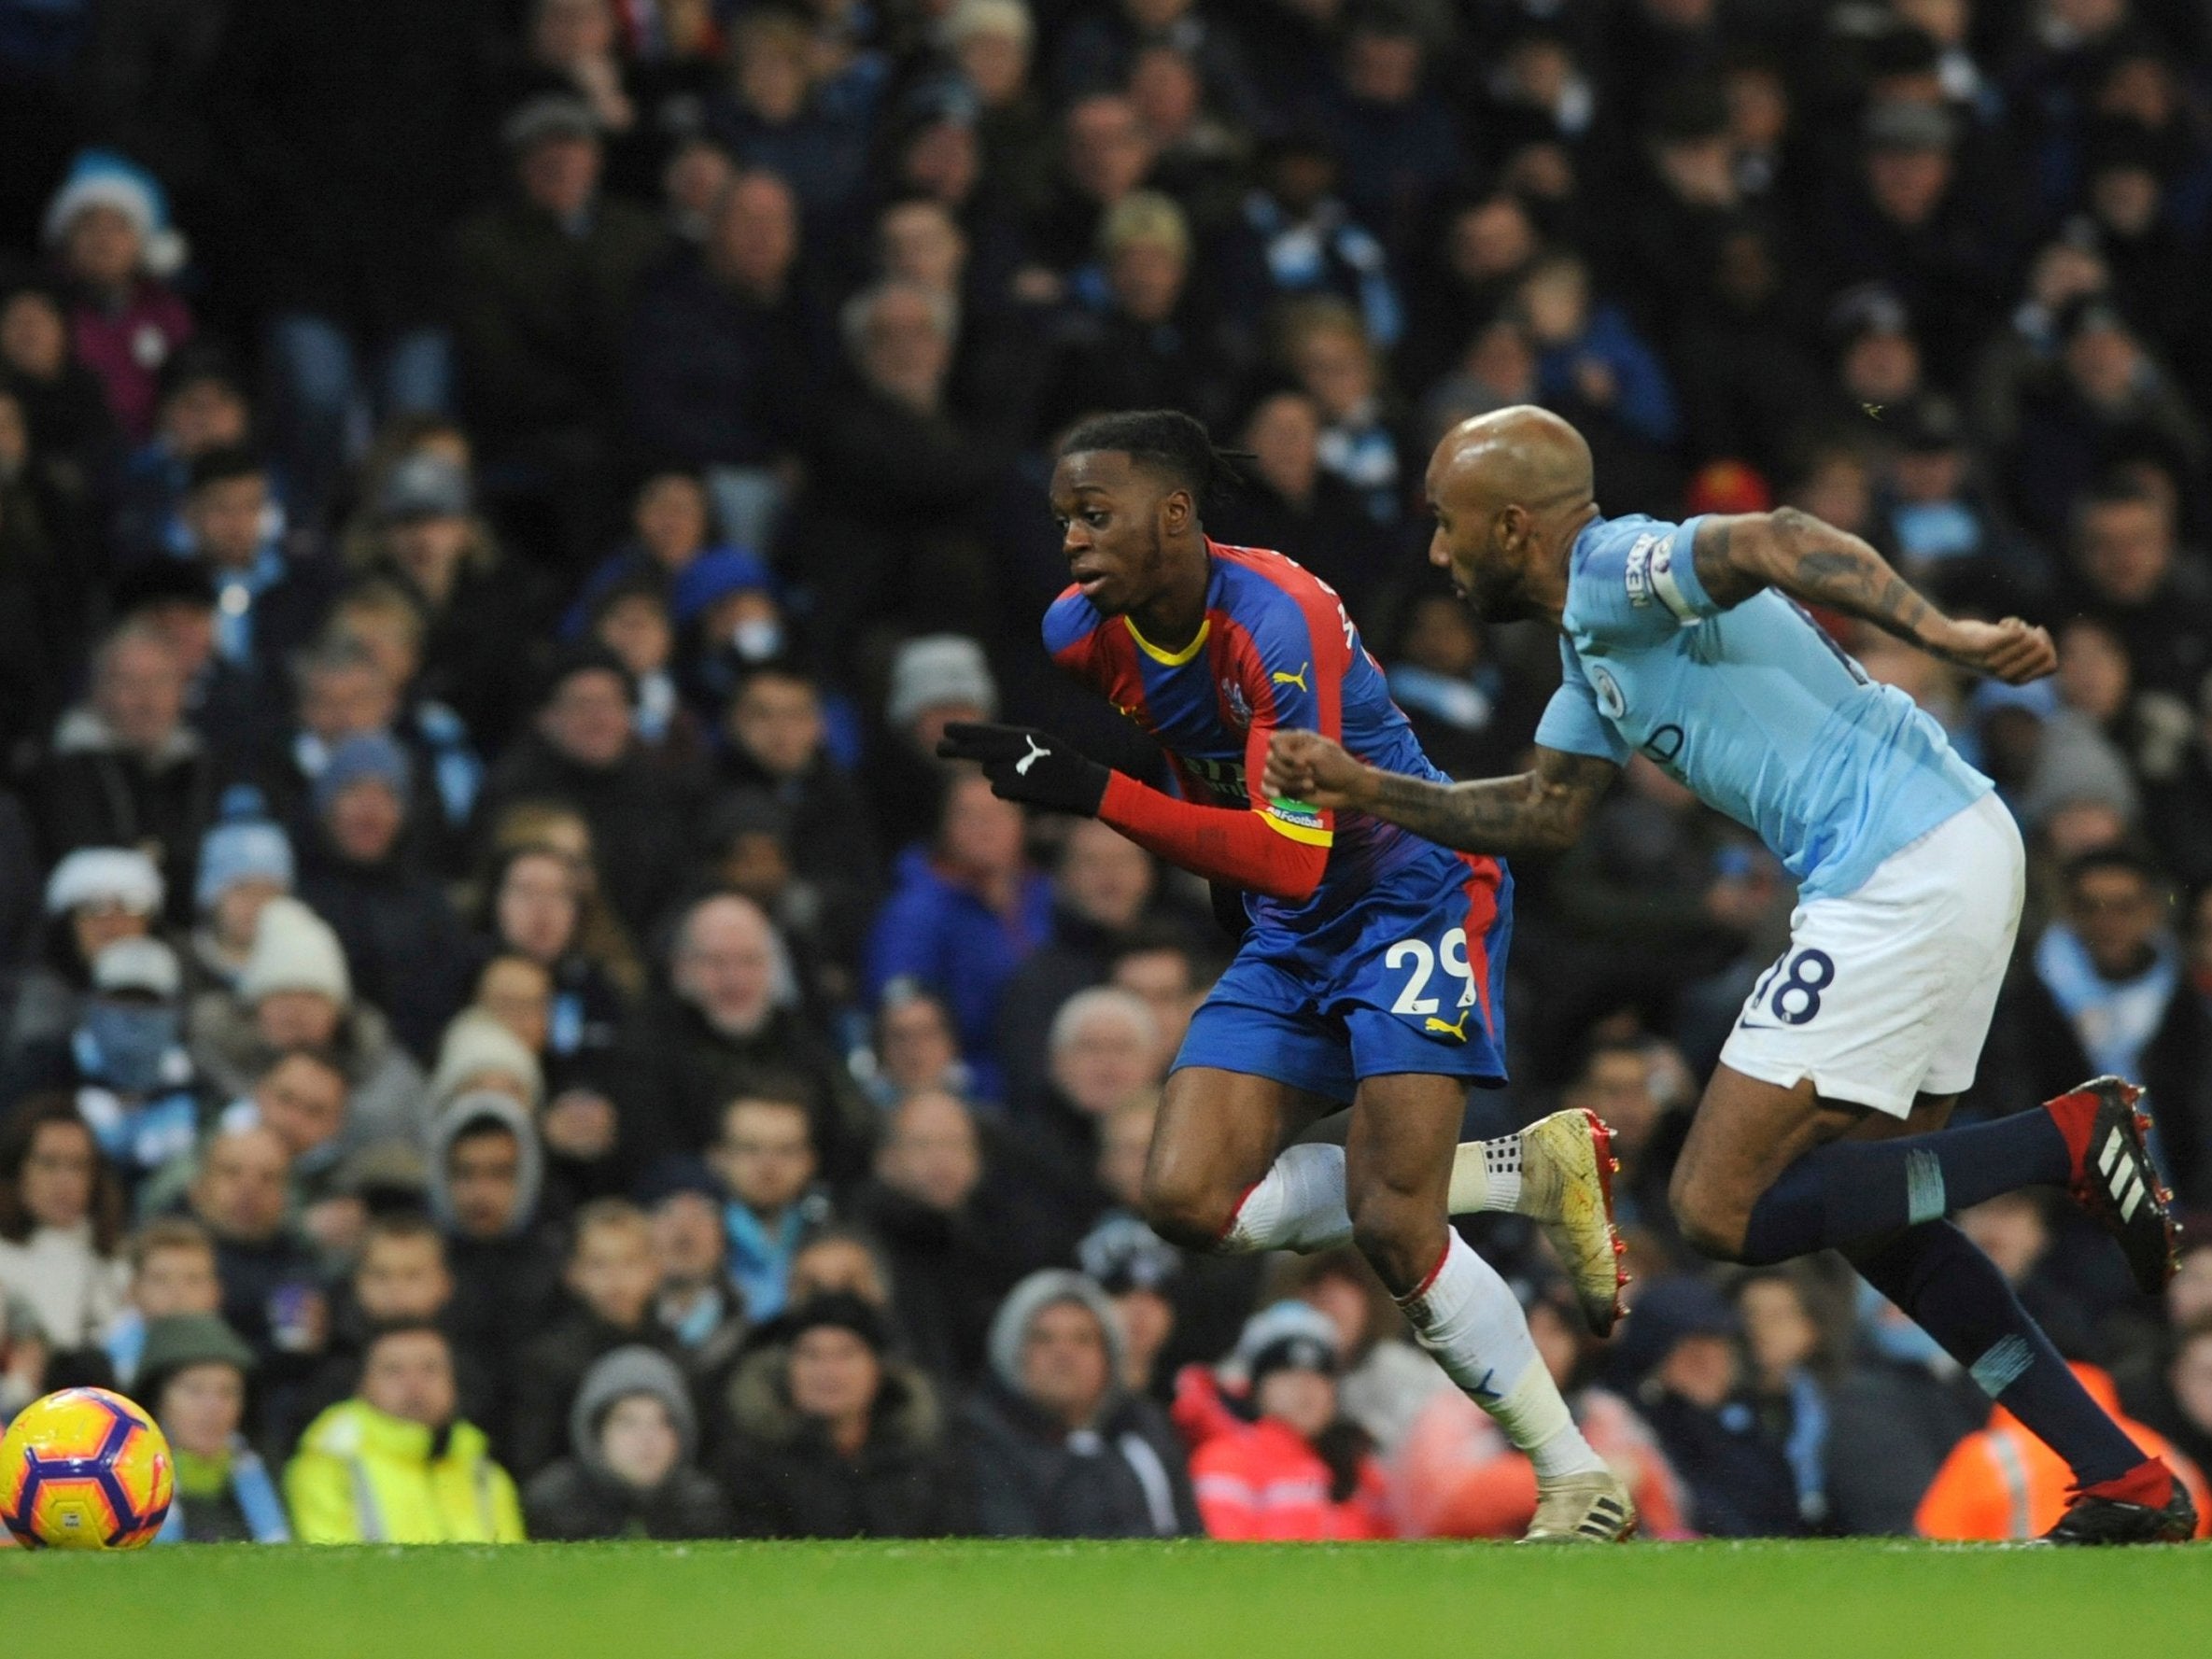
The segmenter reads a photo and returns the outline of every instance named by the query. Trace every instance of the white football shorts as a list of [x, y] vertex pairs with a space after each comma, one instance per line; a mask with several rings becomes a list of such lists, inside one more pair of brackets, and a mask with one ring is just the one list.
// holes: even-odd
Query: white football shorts
[[2024, 850], [2009, 811], [1992, 793], [1892, 855], [1854, 893], [1803, 903], [1793, 912], [1789, 949], [1754, 986], [1720, 1056], [1723, 1063], [1746, 1076], [1788, 1089], [1810, 1076], [1821, 1097], [1906, 1118], [1918, 1093], [1955, 1094], [1971, 1085], [2019, 926], [2024, 893]]

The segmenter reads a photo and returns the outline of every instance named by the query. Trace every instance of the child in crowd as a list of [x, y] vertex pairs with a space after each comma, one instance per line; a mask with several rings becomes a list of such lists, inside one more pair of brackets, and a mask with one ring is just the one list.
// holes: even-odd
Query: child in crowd
[[213, 1240], [198, 1221], [183, 1216], [166, 1216], [151, 1221], [132, 1236], [127, 1251], [130, 1272], [126, 1304], [109, 1327], [104, 1344], [120, 1386], [132, 1386], [140, 1365], [149, 1323], [160, 1318], [187, 1315], [215, 1315], [220, 1306], [221, 1291]]
[[650, 1223], [644, 1212], [624, 1200], [599, 1200], [585, 1205], [577, 1215], [563, 1283], [574, 1306], [524, 1351], [515, 1380], [515, 1398], [509, 1437], [508, 1466], [525, 1479], [550, 1465], [571, 1438], [569, 1415], [591, 1365], [617, 1348], [641, 1343], [664, 1351], [675, 1345], [654, 1313], [660, 1274]]

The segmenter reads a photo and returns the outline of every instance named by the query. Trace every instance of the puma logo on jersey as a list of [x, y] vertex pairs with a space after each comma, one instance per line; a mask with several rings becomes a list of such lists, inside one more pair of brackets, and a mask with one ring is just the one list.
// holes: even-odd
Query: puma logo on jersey
[[1424, 1028], [1425, 1033], [1446, 1034], [1462, 1043], [1467, 1040], [1466, 1024], [1471, 1009], [1463, 1008], [1457, 1023], [1448, 1023], [1434, 1016], [1427, 1017]]
[[1274, 672], [1271, 677], [1273, 683], [1279, 684], [1296, 685], [1301, 691], [1311, 693], [1305, 679], [1310, 667], [1310, 662], [1302, 663], [1300, 670], [1295, 675], [1279, 671]]
[[1015, 763], [1014, 770], [1018, 776], [1025, 776], [1036, 762], [1048, 756], [1050, 752], [1048, 749], [1037, 744], [1033, 737], [1024, 737], [1030, 752]]

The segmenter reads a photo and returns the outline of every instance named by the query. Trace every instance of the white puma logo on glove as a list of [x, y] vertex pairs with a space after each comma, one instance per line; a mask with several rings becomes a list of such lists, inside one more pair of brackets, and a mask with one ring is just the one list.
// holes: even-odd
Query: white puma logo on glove
[[1038, 745], [1034, 737], [1024, 736], [1030, 752], [1015, 763], [1014, 769], [1018, 776], [1025, 776], [1031, 767], [1036, 761], [1047, 757], [1050, 752], [1048, 749]]

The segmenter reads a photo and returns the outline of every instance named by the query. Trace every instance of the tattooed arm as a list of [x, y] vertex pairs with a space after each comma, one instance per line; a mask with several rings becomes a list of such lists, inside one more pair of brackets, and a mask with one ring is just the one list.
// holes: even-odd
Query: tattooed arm
[[1333, 810], [1356, 810], [1387, 820], [1439, 844], [1459, 851], [1511, 856], [1560, 851], [1578, 839], [1592, 809], [1620, 769], [1609, 760], [1539, 747], [1534, 770], [1502, 779], [1447, 785], [1369, 767], [1330, 740], [1306, 731], [1277, 731], [1264, 770], [1267, 794]]
[[1931, 654], [1967, 668], [2014, 683], [2023, 683], [2051, 672], [2057, 661], [2048, 632], [2013, 617], [1994, 623], [1949, 618], [1896, 573], [1867, 542], [1799, 510], [1786, 507], [1768, 513], [1707, 516], [1698, 523], [1693, 552], [1697, 578], [1715, 604], [1729, 608], [1770, 585], [1807, 605], [1829, 609], [1864, 620]]

